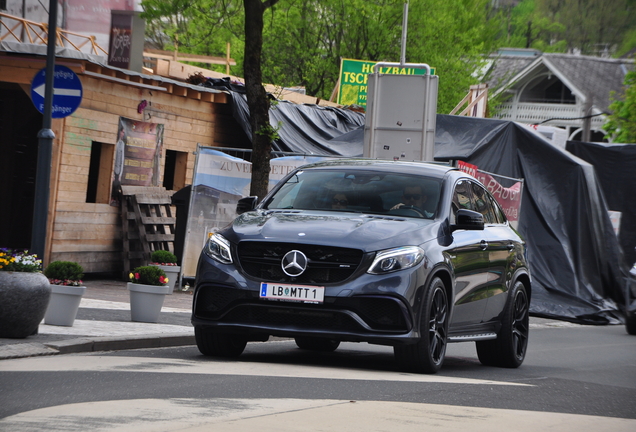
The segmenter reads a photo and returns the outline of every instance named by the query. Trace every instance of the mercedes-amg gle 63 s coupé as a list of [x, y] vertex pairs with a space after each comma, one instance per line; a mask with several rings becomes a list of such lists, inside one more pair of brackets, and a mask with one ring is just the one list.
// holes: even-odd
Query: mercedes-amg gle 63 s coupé
[[231, 224], [209, 236], [198, 262], [192, 321], [199, 350], [207, 356], [238, 357], [250, 341], [266, 341], [271, 336], [294, 338], [300, 350], [333, 351], [344, 341], [392, 346], [401, 370], [435, 374], [443, 364], [448, 342], [474, 341], [481, 364], [514, 368], [522, 364], [528, 344], [531, 279], [526, 260], [525, 242], [507, 220], [502, 208], [478, 180], [452, 167], [420, 162], [365, 160], [334, 160], [302, 166], [280, 181], [259, 204], [253, 196], [240, 200], [236, 210], [241, 213]]

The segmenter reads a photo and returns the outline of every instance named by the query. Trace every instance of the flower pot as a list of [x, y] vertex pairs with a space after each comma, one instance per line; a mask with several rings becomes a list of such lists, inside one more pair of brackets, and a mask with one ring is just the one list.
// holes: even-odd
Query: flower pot
[[46, 312], [51, 293], [51, 287], [47, 278], [42, 273], [0, 271], [0, 338], [23, 338], [37, 333], [38, 327]]
[[127, 287], [130, 293], [131, 321], [157, 323], [165, 297], [170, 291], [170, 287], [166, 285], [162, 286], [139, 284], [128, 282]]
[[151, 264], [149, 265], [155, 265], [162, 269], [166, 274], [167, 279], [168, 278], [169, 282], [165, 285], [170, 287], [170, 291], [169, 294], [172, 294], [174, 290], [175, 284], [178, 279], [179, 274], [180, 270], [180, 266], [171, 266]]
[[75, 286], [51, 285], [51, 297], [44, 319], [44, 323], [48, 325], [67, 326], [72, 326], [76, 317], [82, 297], [86, 289], [86, 286]]

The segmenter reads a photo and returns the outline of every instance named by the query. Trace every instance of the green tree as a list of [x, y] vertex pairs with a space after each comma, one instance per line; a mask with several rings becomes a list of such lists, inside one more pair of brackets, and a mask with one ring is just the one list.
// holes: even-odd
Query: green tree
[[624, 82], [625, 88], [623, 99], [614, 99], [609, 108], [612, 113], [608, 116], [608, 120], [604, 127], [607, 132], [608, 138], [612, 137], [614, 142], [621, 143], [636, 143], [636, 69], [626, 74]]
[[505, 26], [504, 37], [502, 37], [499, 43], [508, 47], [529, 48], [533, 48], [545, 52], [565, 52], [567, 48], [567, 44], [563, 37], [565, 30], [563, 25], [549, 18], [537, 9], [536, 0], [523, 0], [519, 4], [502, 9], [503, 19]]
[[444, 2], [429, 0], [421, 0], [411, 3], [409, 10], [409, 28], [407, 48], [407, 61], [418, 63], [426, 63], [436, 68], [436, 73], [439, 77], [438, 113], [449, 113], [468, 92], [470, 85], [477, 84], [479, 79], [474, 73], [482, 67], [485, 55], [497, 49], [495, 43], [497, 34], [500, 28], [500, 16], [492, 14], [489, 0], [455, 0]]
[[383, 60], [398, 61], [402, 14], [404, 0], [377, 0], [373, 1], [361, 0], [323, 0], [293, 1], [287, 0], [281, 2], [265, 29], [264, 64], [264, 77], [266, 81], [286, 86], [304, 86], [308, 94], [325, 99], [330, 98], [337, 81], [341, 58]]
[[567, 43], [568, 50], [579, 50], [583, 54], [595, 55], [611, 53], [617, 45], [621, 44], [627, 31], [635, 28], [636, 1], [630, 0], [536, 0], [537, 10], [541, 15], [562, 26], [563, 30], [563, 38]]

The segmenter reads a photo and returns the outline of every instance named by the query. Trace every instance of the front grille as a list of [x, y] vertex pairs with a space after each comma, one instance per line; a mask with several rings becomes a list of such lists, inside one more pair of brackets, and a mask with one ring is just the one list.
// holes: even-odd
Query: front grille
[[[214, 285], [199, 286], [195, 303], [194, 315], [198, 318], [243, 325], [285, 327], [321, 331], [345, 331], [358, 332], [371, 330], [402, 333], [412, 329], [410, 315], [405, 305], [397, 298], [382, 296], [360, 296], [336, 299], [326, 308], [322, 306], [270, 302], [256, 299], [257, 293], [229, 287]], [[360, 318], [366, 325], [361, 325], [352, 315]]]
[[[336, 283], [344, 281], [354, 273], [362, 260], [363, 252], [357, 249], [292, 243], [258, 242], [245, 241], [239, 243], [237, 250], [240, 264], [246, 274], [262, 281], [297, 283], [322, 284]], [[284, 273], [281, 266], [281, 261], [285, 254], [292, 250], [298, 250], [304, 253], [308, 259], [308, 266], [304, 273], [297, 277], [292, 278]]]

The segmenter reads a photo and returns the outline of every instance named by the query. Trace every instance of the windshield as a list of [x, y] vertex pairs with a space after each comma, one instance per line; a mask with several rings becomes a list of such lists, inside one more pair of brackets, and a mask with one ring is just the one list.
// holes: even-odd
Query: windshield
[[441, 180], [427, 177], [367, 170], [350, 170], [342, 169], [319, 169], [300, 171], [288, 179], [265, 204], [265, 209], [282, 209], [325, 210], [337, 212], [354, 212], [424, 218], [433, 218], [437, 210], [439, 200]]

